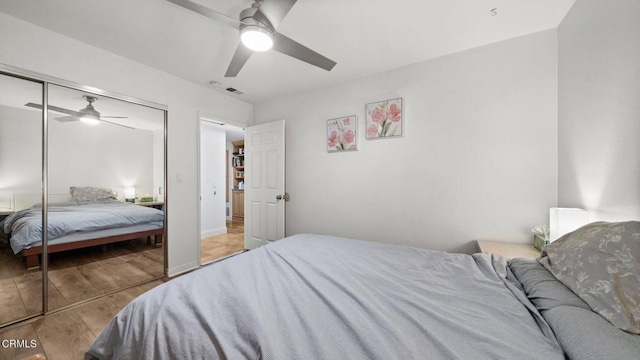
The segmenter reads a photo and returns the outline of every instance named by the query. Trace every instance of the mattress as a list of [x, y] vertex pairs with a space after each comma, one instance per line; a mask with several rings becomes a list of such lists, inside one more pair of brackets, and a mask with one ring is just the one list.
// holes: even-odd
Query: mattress
[[116, 315], [86, 353], [86, 359], [383, 359], [410, 358], [465, 359], [565, 359], [565, 353], [548, 323], [528, 296], [523, 286], [503, 258], [485, 254], [463, 255], [320, 235], [300, 234], [208, 266], [159, 286], [136, 299]]
[[[143, 229], [147, 230], [163, 228], [164, 216], [163, 211], [148, 207], [140, 206], [133, 204], [114, 201], [110, 202], [79, 204], [74, 203], [49, 205], [47, 215], [48, 219], [47, 230], [49, 244], [84, 240], [89, 239], [134, 232], [134, 228], [126, 229], [131, 226], [144, 225]], [[27, 209], [21, 210], [9, 216], [1, 223], [5, 233], [10, 234], [10, 243], [15, 255], [25, 249], [40, 245], [42, 240], [42, 206], [34, 206]]]

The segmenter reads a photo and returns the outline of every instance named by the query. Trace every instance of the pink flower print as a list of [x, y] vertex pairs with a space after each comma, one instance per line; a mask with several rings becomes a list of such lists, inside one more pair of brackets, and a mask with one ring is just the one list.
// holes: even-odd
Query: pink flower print
[[397, 122], [401, 120], [401, 109], [395, 104], [391, 104], [389, 110], [390, 116], [393, 122]]
[[370, 137], [376, 137], [378, 134], [378, 126], [375, 124], [371, 124], [367, 129], [367, 135]]
[[347, 144], [353, 142], [354, 140], [354, 134], [352, 130], [347, 130], [342, 136], [342, 140], [343, 144]]
[[333, 147], [337, 145], [340, 141], [337, 131], [333, 130], [331, 134], [328, 139], [328, 145], [329, 147]]
[[356, 149], [356, 145], [355, 144], [351, 144], [353, 145], [350, 145], [349, 149], [351, 150], [355, 150]]
[[384, 115], [381, 109], [379, 108], [377, 108], [372, 111], [371, 117], [374, 122], [379, 123], [383, 121]]
[[343, 120], [343, 124], [346, 126], [350, 125], [350, 118], [346, 118]]

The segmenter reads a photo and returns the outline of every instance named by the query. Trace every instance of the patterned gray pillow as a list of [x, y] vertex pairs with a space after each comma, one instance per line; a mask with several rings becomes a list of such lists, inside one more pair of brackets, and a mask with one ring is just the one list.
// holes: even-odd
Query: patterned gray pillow
[[560, 238], [546, 247], [538, 261], [558, 279], [580, 297], [595, 311], [619, 329], [636, 334], [640, 334], [640, 222], [636, 221], [614, 223], [597, 222], [586, 225]]
[[116, 200], [117, 199], [114, 193], [111, 189], [90, 187], [70, 187], [70, 191], [73, 201], [80, 203], [100, 202]]

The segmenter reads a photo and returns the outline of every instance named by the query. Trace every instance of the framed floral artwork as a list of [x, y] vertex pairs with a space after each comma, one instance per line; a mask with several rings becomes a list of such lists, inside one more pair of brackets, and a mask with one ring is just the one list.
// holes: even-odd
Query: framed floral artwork
[[399, 137], [403, 136], [403, 98], [397, 98], [366, 104], [365, 109], [365, 113], [366, 139], [374, 139], [394, 137]]
[[329, 152], [352, 151], [357, 150], [357, 116], [352, 115], [344, 117], [327, 120], [327, 151]]

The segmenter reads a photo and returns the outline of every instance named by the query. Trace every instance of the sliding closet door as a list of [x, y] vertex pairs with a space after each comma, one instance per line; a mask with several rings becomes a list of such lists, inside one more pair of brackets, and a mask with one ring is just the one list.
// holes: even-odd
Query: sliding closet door
[[[37, 268], [29, 270], [23, 256], [23, 251], [28, 248], [41, 245], [41, 234], [37, 229], [42, 229], [43, 171], [42, 155], [43, 147], [43, 119], [41, 107], [43, 96], [43, 84], [7, 75], [0, 74], [0, 326], [31, 316], [42, 313], [42, 285], [43, 273]], [[30, 232], [27, 227], [36, 230]]]
[[164, 275], [164, 200], [163, 196], [164, 178], [164, 111], [91, 93], [49, 84], [48, 169], [48, 219], [49, 223], [48, 246], [49, 253], [48, 276], [50, 280], [48, 305], [49, 311], [147, 281]]

